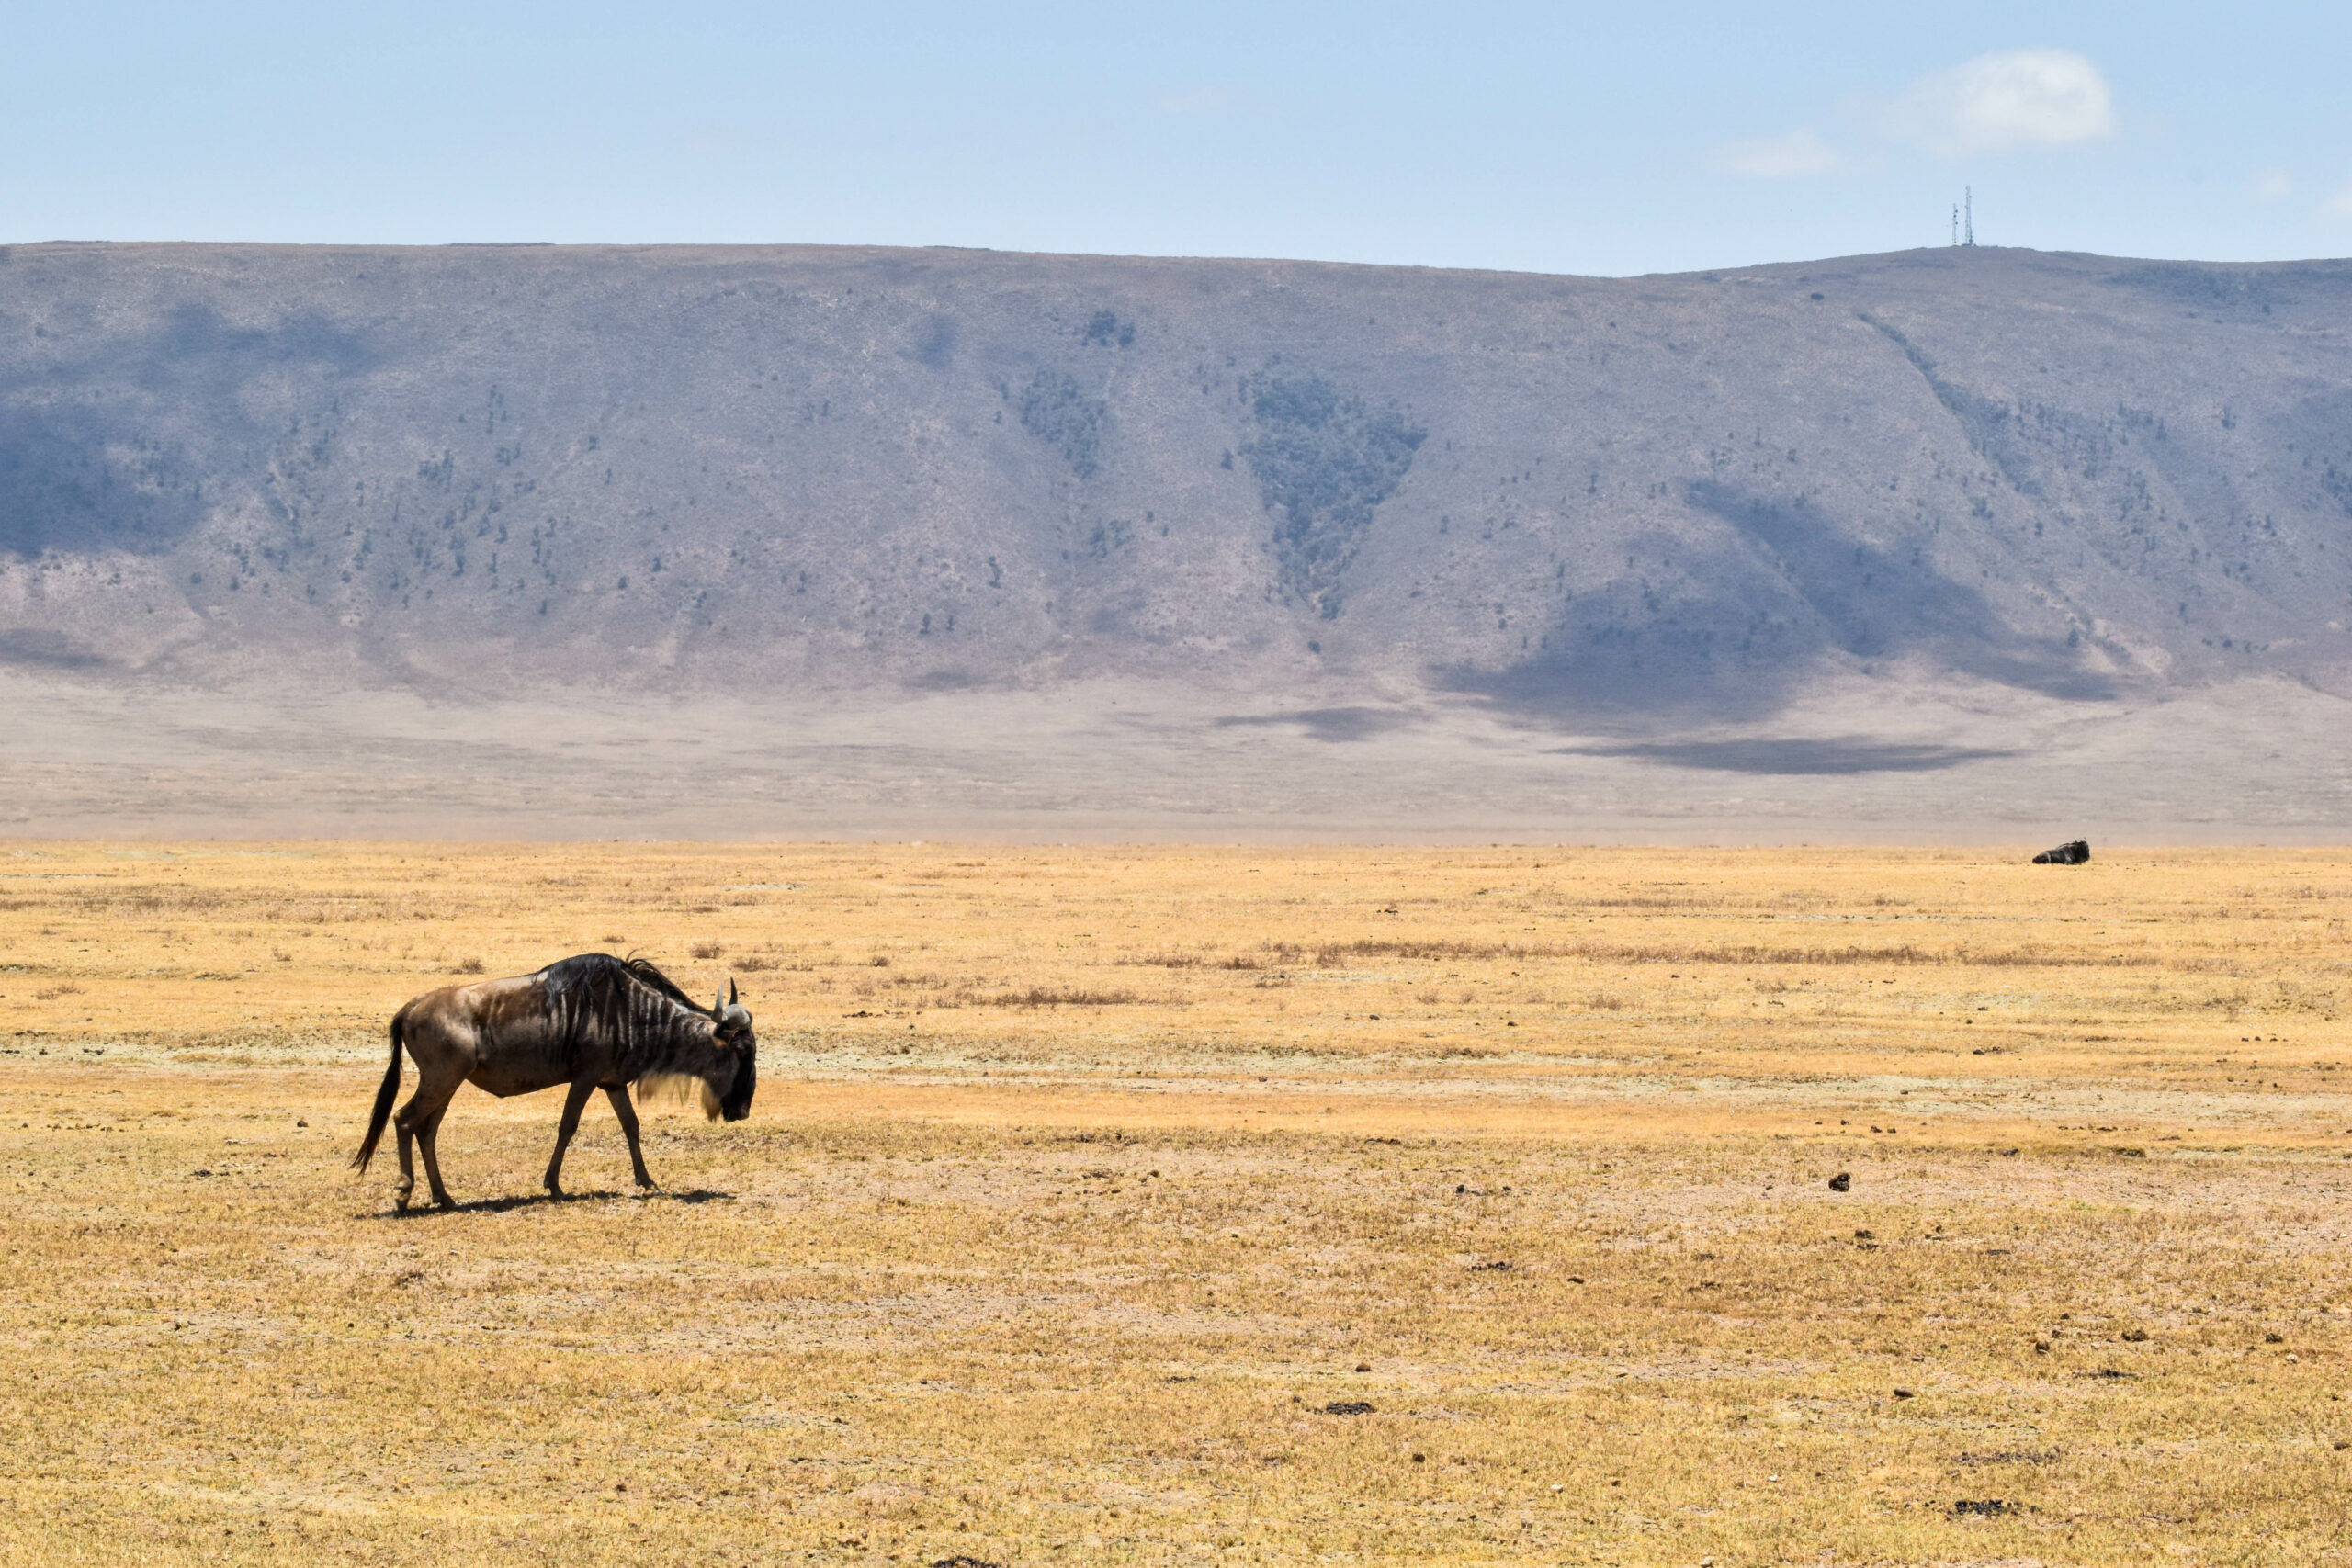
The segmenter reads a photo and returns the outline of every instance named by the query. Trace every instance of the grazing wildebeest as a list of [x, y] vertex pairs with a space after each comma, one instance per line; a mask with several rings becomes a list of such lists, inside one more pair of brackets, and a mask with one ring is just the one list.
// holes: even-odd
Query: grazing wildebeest
[[436, 1136], [441, 1119], [458, 1089], [469, 1081], [502, 1098], [566, 1084], [568, 1092], [544, 1186], [558, 1198], [563, 1156], [591, 1091], [603, 1088], [625, 1133], [638, 1187], [654, 1188], [641, 1154], [638, 1121], [628, 1097], [630, 1086], [661, 1079], [692, 1080], [707, 1115], [733, 1122], [748, 1117], [754, 1091], [756, 1043], [751, 1014], [739, 1003], [731, 979], [725, 998], [703, 1009], [646, 960], [594, 953], [569, 957], [531, 975], [447, 987], [422, 995], [401, 1009], [390, 1023], [390, 1057], [355, 1167], [367, 1168], [398, 1095], [403, 1046], [419, 1066], [420, 1085], [397, 1117], [401, 1175], [395, 1203], [405, 1211], [413, 1185], [412, 1141], [420, 1142], [433, 1201], [445, 1208], [453, 1205], [437, 1168]]
[[2075, 865], [2086, 863], [2090, 860], [2090, 850], [2086, 840], [2076, 840], [2034, 855], [2032, 863]]

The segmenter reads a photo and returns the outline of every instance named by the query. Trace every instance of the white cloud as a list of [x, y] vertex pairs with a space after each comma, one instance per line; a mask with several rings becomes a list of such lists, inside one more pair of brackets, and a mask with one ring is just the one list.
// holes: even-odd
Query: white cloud
[[2109, 85], [2090, 60], [2067, 51], [2031, 49], [1991, 52], [1914, 82], [1892, 107], [1888, 128], [1897, 137], [1947, 157], [2021, 148], [2064, 146], [2100, 139], [2114, 133], [2114, 112]]
[[2257, 173], [2249, 182], [2249, 189], [2257, 199], [2273, 202], [2284, 199], [2292, 194], [2294, 188], [2292, 179], [2286, 171], [2275, 168]]
[[1733, 141], [1716, 148], [1710, 162], [1719, 172], [1758, 178], [1790, 178], [1834, 173], [1847, 164], [1847, 157], [1811, 129], [1803, 129], [1780, 136]]
[[2352, 185], [2347, 185], [2327, 199], [2324, 205], [2324, 209], [2331, 215], [2352, 218]]

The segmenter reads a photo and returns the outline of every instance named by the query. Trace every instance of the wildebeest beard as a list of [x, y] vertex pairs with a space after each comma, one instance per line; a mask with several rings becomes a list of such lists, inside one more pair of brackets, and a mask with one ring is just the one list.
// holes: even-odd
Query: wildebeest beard
[[714, 1088], [710, 1077], [698, 1071], [650, 1070], [636, 1079], [636, 1094], [640, 1104], [657, 1098], [672, 1098], [682, 1103], [696, 1104], [711, 1121], [739, 1122], [750, 1115], [755, 1085], [754, 1040], [746, 1032], [740, 1055], [728, 1066], [733, 1075], [723, 1092]]
[[747, 1029], [733, 1086], [720, 1100], [721, 1116], [728, 1122], [742, 1121], [749, 1116], [752, 1103], [756, 1077], [753, 1039]]

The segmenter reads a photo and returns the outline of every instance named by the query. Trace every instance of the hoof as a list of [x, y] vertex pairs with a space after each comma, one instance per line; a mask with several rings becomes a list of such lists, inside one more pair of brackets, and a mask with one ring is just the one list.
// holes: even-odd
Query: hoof
[[411, 1204], [407, 1195], [397, 1195], [394, 1201], [396, 1213], [405, 1213]]

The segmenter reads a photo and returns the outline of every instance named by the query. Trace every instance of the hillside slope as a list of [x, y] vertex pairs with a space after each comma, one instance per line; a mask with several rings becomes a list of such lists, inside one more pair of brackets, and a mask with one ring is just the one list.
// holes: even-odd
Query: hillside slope
[[1238, 693], [1464, 694], [1520, 714], [1753, 719], [1780, 711], [1820, 681], [1955, 674], [2047, 699], [2148, 698], [2258, 676], [2344, 692], [2352, 671], [2352, 263], [2213, 266], [1966, 248], [1628, 281], [1277, 263], [808, 248], [374, 248], [41, 244], [0, 251], [0, 657], [22, 670], [204, 681], [295, 670], [308, 681], [486, 691], [546, 682], [758, 694], [1046, 687], [1082, 679], [1177, 682]]

